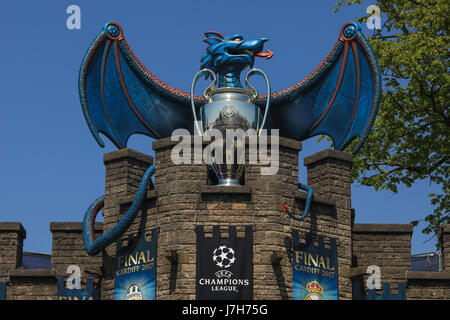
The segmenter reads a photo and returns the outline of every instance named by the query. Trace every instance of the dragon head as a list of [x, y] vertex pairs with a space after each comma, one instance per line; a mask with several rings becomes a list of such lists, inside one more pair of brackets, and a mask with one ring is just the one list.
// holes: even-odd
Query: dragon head
[[[263, 52], [264, 43], [269, 39], [264, 38], [249, 40], [244, 40], [243, 36], [238, 34], [230, 37], [225, 37], [221, 34], [216, 32], [211, 31], [204, 33], [206, 38], [202, 40], [210, 46], [206, 48], [207, 53], [200, 59], [201, 64], [200, 69], [207, 68], [219, 75], [219, 86], [240, 86], [239, 77], [240, 73], [248, 66], [252, 68], [254, 64], [254, 57], [264, 57], [269, 60], [273, 55], [272, 51]], [[224, 80], [224, 77], [228, 77], [228, 80]]]

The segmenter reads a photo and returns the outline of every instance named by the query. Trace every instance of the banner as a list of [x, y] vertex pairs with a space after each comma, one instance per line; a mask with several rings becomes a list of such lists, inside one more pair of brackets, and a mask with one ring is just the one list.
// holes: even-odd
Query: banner
[[325, 248], [324, 244], [324, 240], [322, 236], [315, 235], [318, 242], [317, 246], [314, 245], [312, 233], [306, 233], [305, 238], [306, 242], [300, 242], [298, 230], [292, 230], [293, 246], [294, 253], [293, 256], [293, 300], [338, 300], [338, 273], [337, 254], [336, 239], [330, 238], [331, 248]]
[[156, 293], [155, 289], [156, 275], [156, 253], [159, 228], [154, 228], [151, 233], [151, 239], [147, 240], [144, 232], [140, 238], [130, 237], [127, 245], [122, 247], [122, 241], [118, 241], [117, 246], [115, 271], [115, 281], [114, 300], [154, 300]]
[[6, 300], [6, 282], [0, 282], [0, 300]]
[[91, 277], [87, 278], [86, 289], [67, 289], [65, 286], [65, 281], [63, 277], [58, 277], [57, 282], [58, 280], [58, 300], [98, 300], [98, 290], [94, 289], [94, 279]]
[[248, 300], [253, 299], [253, 233], [252, 226], [245, 226], [245, 237], [241, 238], [237, 236], [236, 226], [228, 226], [228, 237], [222, 237], [221, 234], [220, 226], [214, 226], [212, 237], [205, 237], [204, 226], [196, 226], [197, 245], [196, 256], [196, 299], [201, 300], [227, 300], [231, 299], [236, 300]]

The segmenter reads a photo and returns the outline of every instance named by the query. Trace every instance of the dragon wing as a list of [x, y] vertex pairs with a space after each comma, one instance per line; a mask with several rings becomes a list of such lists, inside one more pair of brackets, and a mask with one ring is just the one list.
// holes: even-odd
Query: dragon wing
[[[342, 27], [339, 38], [332, 50], [325, 59], [308, 77], [294, 85], [282, 91], [276, 92], [271, 95], [271, 107], [267, 122], [269, 128], [278, 129], [281, 136], [297, 140], [303, 140], [321, 134], [328, 135], [333, 141], [334, 147], [339, 150], [344, 149], [354, 138], [359, 137], [359, 142], [353, 152], [357, 152], [364, 142], [373, 124], [376, 115], [381, 93], [381, 73], [372, 49], [356, 23], [347, 23]], [[263, 106], [267, 96], [260, 95], [256, 104]]]
[[[188, 93], [177, 90], [167, 85], [156, 77], [141, 64], [129, 47], [123, 36], [122, 28], [117, 23], [111, 22], [106, 24], [87, 51], [81, 66], [79, 78], [79, 94], [83, 113], [89, 128], [99, 146], [104, 147], [104, 143], [99, 135], [99, 131], [109, 138], [119, 149], [126, 147], [129, 137], [133, 134], [139, 133], [158, 139], [170, 136], [175, 129], [184, 128], [193, 133], [194, 122]], [[202, 97], [195, 97], [196, 106], [203, 102]]]

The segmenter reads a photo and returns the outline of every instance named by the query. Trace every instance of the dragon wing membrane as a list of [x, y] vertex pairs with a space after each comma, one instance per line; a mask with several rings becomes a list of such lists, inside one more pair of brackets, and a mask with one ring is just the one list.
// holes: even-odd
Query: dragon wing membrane
[[[79, 94], [83, 112], [89, 128], [99, 146], [104, 147], [104, 143], [99, 135], [99, 131], [109, 138], [119, 149], [125, 147], [130, 136], [137, 133], [147, 135], [153, 138], [158, 139], [170, 136], [173, 130], [180, 128], [185, 128], [193, 132], [193, 119], [189, 94], [169, 86], [157, 78], [141, 64], [129, 47], [123, 36], [122, 28], [117, 24], [112, 22], [106, 25], [89, 48], [81, 66], [79, 78]], [[200, 97], [195, 97], [196, 103], [202, 102]]]
[[[346, 23], [341, 30], [340, 36], [332, 50], [322, 63], [305, 79], [282, 91], [276, 92], [271, 95], [271, 108], [268, 118], [269, 128], [279, 128], [281, 136], [297, 140], [303, 140], [321, 134], [328, 135], [333, 141], [335, 149], [342, 150], [355, 138], [359, 138], [358, 144], [353, 151], [354, 153], [358, 151], [364, 142], [374, 122], [380, 98], [381, 86], [381, 73], [372, 50], [357, 24], [353, 23]], [[262, 105], [266, 97], [260, 96], [257, 103]]]
[[[372, 50], [357, 24], [348, 22], [342, 27], [339, 38], [332, 50], [321, 64], [305, 79], [286, 89], [272, 94], [270, 110], [267, 119], [267, 128], [278, 129], [281, 136], [296, 140], [303, 140], [321, 134], [330, 136], [336, 149], [343, 150], [355, 137], [360, 139], [353, 152], [357, 152], [364, 142], [373, 124], [376, 115], [381, 93], [381, 73]], [[83, 113], [91, 132], [99, 145], [105, 147], [99, 133], [103, 133], [119, 148], [125, 148], [130, 135], [139, 133], [158, 139], [170, 136], [175, 129], [184, 128], [193, 133], [194, 126], [189, 94], [169, 86], [157, 78], [141, 64], [129, 47], [123, 36], [122, 28], [116, 23], [112, 22], [106, 24], [87, 51], [81, 66], [79, 77], [79, 92]], [[194, 97], [197, 110], [207, 101], [202, 97]], [[260, 95], [256, 103], [263, 107], [266, 101], [266, 96]]]

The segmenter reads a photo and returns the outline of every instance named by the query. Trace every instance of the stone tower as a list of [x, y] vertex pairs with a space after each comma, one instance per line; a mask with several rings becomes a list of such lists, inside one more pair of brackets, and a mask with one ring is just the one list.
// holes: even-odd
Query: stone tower
[[[140, 179], [146, 169], [155, 161], [156, 168], [153, 183], [149, 188], [145, 202], [133, 225], [124, 236], [141, 231], [149, 232], [152, 228], [159, 227], [157, 262], [156, 299], [195, 299], [196, 277], [196, 244], [195, 225], [204, 225], [207, 233], [215, 225], [237, 227], [238, 233], [247, 225], [252, 225], [254, 246], [253, 299], [292, 299], [292, 249], [291, 228], [297, 228], [302, 234], [307, 232], [337, 239], [338, 248], [339, 286], [339, 299], [351, 299], [351, 283], [347, 272], [351, 264], [351, 214], [350, 175], [352, 158], [349, 154], [332, 150], [325, 150], [304, 159], [308, 172], [308, 183], [316, 190], [309, 216], [301, 222], [292, 220], [283, 211], [280, 204], [287, 204], [297, 215], [302, 214], [307, 194], [298, 190], [298, 174], [299, 156], [302, 146], [300, 142], [279, 137], [279, 171], [274, 175], [260, 175], [261, 163], [245, 166], [245, 184], [241, 186], [208, 186], [207, 168], [206, 164], [187, 164], [175, 165], [171, 159], [172, 148], [178, 143], [169, 138], [153, 141], [155, 159], [130, 149], [124, 149], [105, 154], [106, 178], [103, 228], [106, 233], [122, 216], [132, 202]], [[112, 299], [114, 294], [114, 276], [112, 272], [115, 250], [112, 244], [103, 255], [105, 273], [102, 283], [102, 299]]]
[[[146, 233], [159, 226], [156, 273], [156, 299], [196, 299], [196, 226], [204, 226], [205, 234], [211, 233], [214, 226], [220, 226], [223, 233], [228, 232], [228, 226], [236, 226], [238, 237], [242, 235], [245, 225], [253, 228], [253, 298], [263, 300], [292, 299], [293, 277], [293, 243], [291, 229], [299, 230], [300, 240], [308, 233], [324, 237], [326, 247], [329, 238], [337, 241], [338, 279], [338, 299], [359, 299], [365, 295], [368, 266], [377, 265], [380, 269], [382, 283], [390, 283], [395, 296], [398, 283], [406, 287], [406, 299], [450, 299], [450, 226], [444, 224], [440, 230], [442, 271], [411, 271], [411, 238], [414, 228], [409, 224], [354, 224], [354, 212], [351, 208], [351, 177], [352, 155], [328, 149], [304, 158], [304, 164], [307, 168], [307, 184], [314, 188], [314, 198], [308, 216], [302, 221], [295, 221], [283, 212], [280, 204], [286, 204], [297, 217], [302, 215], [307, 198], [306, 193], [298, 190], [298, 171], [301, 142], [280, 138], [278, 151], [279, 169], [275, 175], [260, 175], [261, 163], [245, 165], [245, 185], [232, 187], [208, 185], [207, 165], [203, 164], [174, 164], [171, 159], [172, 150], [177, 143], [168, 139], [153, 141], [154, 157], [129, 149], [123, 149], [105, 154], [103, 159], [106, 169], [105, 202], [103, 210], [104, 222], [95, 224], [95, 239], [111, 229], [125, 213], [133, 201], [140, 181], [147, 168], [155, 162], [156, 168], [153, 182], [149, 186], [144, 203], [133, 224], [122, 238], [126, 240], [129, 234]], [[96, 256], [89, 256], [83, 248], [82, 222], [51, 222], [50, 227], [53, 237], [50, 269], [27, 269], [22, 265], [23, 245], [27, 233], [19, 222], [0, 222], [0, 300], [58, 299], [58, 278], [67, 279], [68, 266], [76, 265], [80, 268], [82, 288], [86, 286], [87, 278], [91, 277], [103, 300], [114, 299], [114, 271], [116, 245], [112, 244]], [[376, 293], [384, 294], [384, 287]]]

